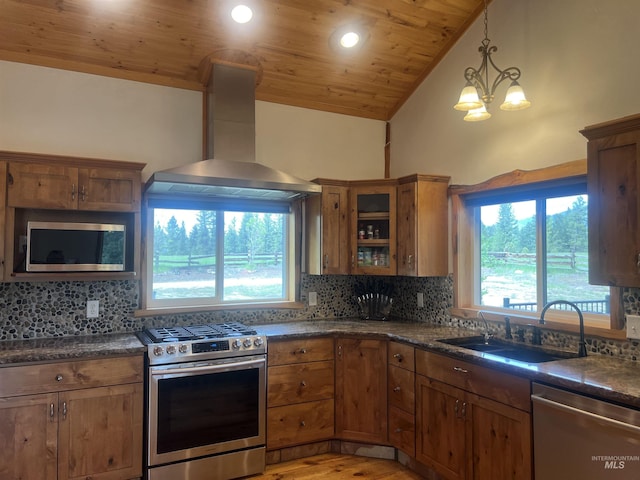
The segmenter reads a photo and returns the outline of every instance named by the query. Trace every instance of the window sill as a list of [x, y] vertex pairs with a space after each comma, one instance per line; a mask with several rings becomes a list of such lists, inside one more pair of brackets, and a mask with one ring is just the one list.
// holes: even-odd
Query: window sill
[[[539, 318], [536, 314], [528, 315], [518, 314], [512, 311], [499, 309], [490, 311], [483, 309], [468, 307], [456, 307], [450, 309], [450, 314], [454, 317], [467, 320], [473, 320], [482, 321], [478, 317], [478, 311], [482, 310], [483, 314], [488, 321], [492, 321], [500, 323], [504, 323], [504, 319], [508, 316], [512, 325], [535, 325], [547, 330], [573, 334], [579, 334], [579, 328], [576, 315], [576, 324], [569, 324], [558, 321], [554, 321], [554, 315], [550, 312], [545, 315], [545, 324], [538, 324]], [[606, 339], [619, 340], [626, 340], [626, 330], [617, 330], [585, 324], [585, 334], [588, 336], [593, 336]]]
[[270, 302], [247, 304], [248, 303], [194, 306], [192, 307], [162, 307], [141, 309], [134, 311], [134, 318], [169, 315], [207, 312], [212, 311], [235, 310], [248, 310], [271, 309], [301, 309], [305, 307], [304, 303], [300, 302], [290, 302], [283, 301], [279, 302]]

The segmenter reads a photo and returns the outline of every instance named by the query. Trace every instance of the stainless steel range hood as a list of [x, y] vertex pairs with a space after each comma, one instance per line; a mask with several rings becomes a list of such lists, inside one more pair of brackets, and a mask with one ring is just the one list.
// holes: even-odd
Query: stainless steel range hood
[[321, 192], [321, 186], [286, 173], [255, 162], [255, 71], [226, 65], [214, 64], [208, 85], [207, 100], [207, 155], [210, 159], [184, 165], [155, 173], [148, 180], [145, 192], [155, 194], [206, 197], [231, 197], [237, 199], [259, 199], [286, 201]]

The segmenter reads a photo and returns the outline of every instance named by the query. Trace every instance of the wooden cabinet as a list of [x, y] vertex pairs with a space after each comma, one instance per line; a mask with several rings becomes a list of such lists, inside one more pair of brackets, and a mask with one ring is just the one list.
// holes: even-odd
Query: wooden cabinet
[[[141, 245], [141, 171], [145, 164], [125, 162], [0, 151], [0, 172], [6, 180], [0, 187], [0, 225], [4, 234], [0, 242], [0, 250], [3, 254], [2, 272], [4, 281], [66, 280], [125, 279], [135, 278], [139, 274]], [[25, 272], [25, 248], [27, 225], [29, 221], [54, 222], [110, 223], [124, 226], [126, 234], [125, 255], [125, 272], [89, 272], [33, 273]]]
[[584, 128], [581, 132], [588, 140], [587, 152], [588, 190], [589, 283], [593, 284], [626, 287], [640, 287], [640, 114]]
[[132, 212], [140, 211], [141, 183], [140, 170], [133, 170], [99, 167], [88, 167], [80, 168], [75, 166], [44, 163], [10, 163], [8, 170], [8, 206], [20, 208], [38, 208], [64, 210], [78, 209], [83, 210]]
[[415, 369], [414, 348], [408, 345], [392, 341], [388, 344], [388, 388], [387, 392], [388, 402], [388, 430], [389, 442], [395, 447], [412, 457], [415, 457]]
[[313, 181], [322, 185], [322, 194], [313, 196], [306, 199], [306, 219], [305, 224], [307, 240], [307, 274], [348, 274], [350, 271], [351, 253], [349, 245], [349, 193], [348, 183], [334, 180], [317, 179]]
[[336, 339], [336, 435], [339, 439], [378, 444], [387, 444], [387, 340], [348, 338]]
[[396, 180], [378, 180], [376, 181], [361, 181], [351, 182], [349, 203], [351, 212], [351, 219], [350, 228], [351, 236], [352, 274], [385, 275], [396, 275]]
[[416, 459], [434, 470], [446, 479], [532, 479], [532, 459], [530, 399], [530, 382], [525, 379], [444, 356], [418, 350], [416, 354], [416, 422], [417, 428]]
[[60, 480], [83, 479], [122, 480], [140, 477], [142, 473], [143, 360], [141, 356], [66, 362], [41, 365], [11, 366], [0, 368], [0, 422], [3, 426], [0, 432], [0, 464], [9, 469], [0, 471], [0, 478], [20, 478], [24, 480]]
[[269, 342], [267, 390], [267, 449], [272, 450], [295, 445], [299, 445], [332, 438], [334, 433], [334, 343], [332, 338], [318, 338]]
[[413, 175], [398, 179], [397, 196], [397, 274], [405, 276], [446, 276], [448, 272], [448, 200], [447, 193], [449, 177], [428, 175]]

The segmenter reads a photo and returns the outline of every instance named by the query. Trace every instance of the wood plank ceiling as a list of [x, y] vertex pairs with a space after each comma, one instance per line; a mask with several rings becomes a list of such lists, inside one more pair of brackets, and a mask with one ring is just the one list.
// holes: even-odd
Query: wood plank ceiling
[[[257, 13], [249, 24], [235, 25], [228, 16], [233, 0], [0, 0], [0, 59], [202, 91], [202, 63], [217, 58], [256, 64], [260, 72], [255, 98], [260, 100], [387, 121], [391, 117], [472, 22], [482, 13], [483, 0], [247, 0]], [[368, 36], [360, 48], [348, 53], [341, 52], [330, 45], [331, 35], [346, 24], [355, 24], [365, 29]]]

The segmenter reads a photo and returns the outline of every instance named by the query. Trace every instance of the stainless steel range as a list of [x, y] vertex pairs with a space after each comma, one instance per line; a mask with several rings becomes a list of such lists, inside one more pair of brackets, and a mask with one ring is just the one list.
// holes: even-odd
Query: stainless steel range
[[147, 347], [148, 380], [146, 385], [147, 409], [146, 478], [150, 480], [193, 480], [210, 479], [225, 480], [262, 472], [265, 466], [266, 392], [266, 364], [267, 338], [241, 323], [219, 324], [149, 329], [137, 334]]

